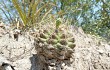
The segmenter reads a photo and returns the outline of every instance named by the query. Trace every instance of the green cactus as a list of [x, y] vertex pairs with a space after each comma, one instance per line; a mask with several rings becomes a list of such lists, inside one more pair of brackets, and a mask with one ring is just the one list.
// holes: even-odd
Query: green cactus
[[[75, 43], [75, 40], [71, 33], [67, 33], [65, 32], [65, 34], [63, 30], [62, 32], [60, 28], [58, 30], [60, 31], [57, 33], [55, 33], [54, 30], [59, 27], [60, 23], [59, 23], [55, 26], [57, 27], [52, 29], [52, 28], [47, 29], [49, 30], [46, 29], [42, 30], [44, 29], [40, 30], [39, 35], [39, 37], [37, 37], [40, 43], [43, 43], [45, 46], [45, 44], [48, 45], [46, 46], [51, 45], [60, 50], [63, 48], [68, 47], [72, 48], [72, 50], [75, 46], [74, 41]], [[64, 30], [66, 31], [68, 30]]]

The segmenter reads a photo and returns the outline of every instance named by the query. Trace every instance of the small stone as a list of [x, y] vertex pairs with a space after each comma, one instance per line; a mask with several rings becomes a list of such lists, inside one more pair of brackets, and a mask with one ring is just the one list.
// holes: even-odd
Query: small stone
[[19, 35], [18, 34], [14, 34], [14, 38], [17, 42], [18, 40]]
[[5, 25], [1, 20], [0, 22], [0, 26], [1, 28], [5, 26]]
[[49, 70], [56, 70], [56, 67], [53, 67], [49, 66]]
[[106, 50], [110, 50], [110, 45], [106, 44], [105, 43], [105, 48]]
[[103, 54], [105, 52], [102, 50], [98, 50], [99, 54]]
[[108, 53], [108, 57], [110, 57], [110, 53]]
[[65, 65], [65, 63], [62, 63], [63, 68]]
[[51, 63], [50, 66], [53, 66], [51, 67], [55, 66], [55, 63]]

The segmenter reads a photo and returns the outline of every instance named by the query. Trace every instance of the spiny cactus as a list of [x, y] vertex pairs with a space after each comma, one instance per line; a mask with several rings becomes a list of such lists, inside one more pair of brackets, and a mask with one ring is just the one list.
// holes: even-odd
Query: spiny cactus
[[[69, 48], [75, 47], [74, 42], [75, 42], [74, 37], [68, 37], [68, 35], [64, 34], [60, 33], [62, 32], [56, 33], [54, 33], [54, 32], [50, 34], [48, 34], [48, 31], [46, 30], [43, 31], [43, 32], [39, 32], [39, 36], [35, 39], [38, 39], [36, 40], [43, 44], [45, 42], [48, 44], [50, 44], [54, 46], [55, 47], [56, 46], [57, 48], [57, 44], [64, 46], [66, 46], [71, 47]], [[46, 32], [44, 31], [47, 31], [47, 32]]]
[[[66, 27], [68, 26], [64, 26], [62, 24], [60, 28], [60, 25], [58, 29], [57, 27], [58, 32], [54, 31], [57, 29], [53, 26], [49, 27], [51, 28], [43, 29], [44, 28], [39, 29], [39, 31], [37, 33], [37, 37], [35, 39], [36, 49], [40, 55], [41, 54], [42, 54], [47, 57], [51, 58], [55, 58], [61, 59], [59, 57], [59, 56], [63, 56], [65, 57], [61, 58], [62, 59], [70, 58], [72, 56], [70, 55], [73, 51], [74, 46], [75, 48], [75, 43], [74, 45], [75, 40], [71, 32], [69, 32], [70, 30]], [[52, 53], [50, 56], [50, 51]], [[46, 52], [47, 51], [49, 52]]]

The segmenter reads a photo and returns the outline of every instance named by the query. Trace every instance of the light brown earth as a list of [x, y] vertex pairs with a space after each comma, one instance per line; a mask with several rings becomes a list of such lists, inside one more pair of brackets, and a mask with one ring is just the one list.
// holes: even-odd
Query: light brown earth
[[[45, 56], [39, 55], [38, 55], [36, 50], [35, 49], [36, 46], [34, 45], [35, 41], [34, 42], [34, 37], [33, 37], [28, 33], [30, 32], [26, 32], [21, 35], [19, 35], [18, 40], [17, 42], [13, 37], [12, 38], [13, 34], [10, 30], [6, 30], [2, 28], [0, 28], [0, 66], [2, 62], [10, 63], [13, 67], [14, 65], [15, 70], [110, 70], [110, 45], [105, 42], [98, 39], [97, 37], [89, 35], [90, 34], [85, 34], [81, 28], [78, 28], [73, 26], [71, 30], [72, 30], [75, 40], [76, 47], [73, 49], [74, 51], [71, 58], [67, 60], [62, 60], [50, 59], [50, 60], [45, 58]], [[50, 64], [42, 62], [46, 60], [46, 62], [50, 62]]]

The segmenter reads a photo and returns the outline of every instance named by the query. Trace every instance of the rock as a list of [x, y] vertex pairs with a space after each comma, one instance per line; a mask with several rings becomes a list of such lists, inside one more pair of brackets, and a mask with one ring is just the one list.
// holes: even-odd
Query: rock
[[10, 61], [9, 61], [4, 57], [1, 55], [0, 56], [0, 65], [1, 67], [3, 63], [9, 63], [10, 65]]
[[105, 48], [106, 50], [110, 50], [110, 45], [106, 44], [105, 43]]
[[7, 63], [3, 63], [0, 70], [15, 70], [13, 66]]
[[11, 64], [11, 62], [4, 57], [0, 55], [0, 70], [16, 70], [14, 68]]
[[0, 26], [2, 29], [5, 25], [1, 20], [0, 22]]
[[103, 54], [105, 52], [102, 50], [96, 50], [101, 54]]

